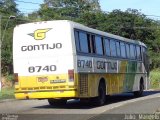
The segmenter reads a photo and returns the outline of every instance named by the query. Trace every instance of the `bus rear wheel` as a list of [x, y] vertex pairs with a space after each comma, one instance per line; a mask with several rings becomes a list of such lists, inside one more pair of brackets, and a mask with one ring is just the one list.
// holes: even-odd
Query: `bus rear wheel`
[[63, 99], [48, 99], [48, 103], [52, 106], [65, 105], [67, 102], [67, 100]]
[[94, 98], [94, 102], [93, 100], [94, 103], [92, 103], [98, 106], [104, 105], [106, 100], [106, 87], [104, 82], [100, 82], [98, 89], [98, 97]]

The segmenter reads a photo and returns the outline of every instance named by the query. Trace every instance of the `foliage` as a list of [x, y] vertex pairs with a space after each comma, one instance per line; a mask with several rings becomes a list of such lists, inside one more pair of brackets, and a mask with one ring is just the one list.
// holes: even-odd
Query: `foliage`
[[2, 90], [0, 96], [0, 100], [5, 99], [14, 99], [14, 88], [5, 88], [3, 89]]
[[104, 14], [104, 13], [100, 11], [95, 11], [97, 12], [86, 12], [80, 16], [80, 18], [75, 20], [75, 21], [83, 24], [92, 28], [98, 29], [104, 31], [106, 30], [102, 29], [105, 27], [102, 25], [105, 21], [106, 23], [107, 17], [106, 19], [106, 14]]
[[156, 27], [156, 29], [154, 33], [155, 39], [151, 40], [148, 40], [149, 48], [149, 55], [152, 61], [152, 68], [151, 66], [152, 69], [159, 68], [160, 68], [160, 29], [158, 27], [159, 25], [160, 27], [159, 22]]
[[151, 85], [152, 90], [153, 89], [157, 88], [160, 89], [160, 69], [156, 69], [156, 70], [151, 71], [150, 75]]
[[82, 0], [44, 0], [44, 4], [42, 4], [40, 10], [39, 9], [38, 13], [43, 20], [61, 19], [67, 19], [71, 20], [81, 17], [79, 16], [87, 11], [89, 12], [90, 11], [99, 11], [100, 9], [99, 3], [98, 0], [84, 0], [86, 1]]
[[18, 11], [17, 7], [16, 9], [16, 4], [14, 0], [1, 0], [0, 5], [0, 11], [1, 15], [7, 16], [8, 15], [17, 15]]
[[144, 41], [147, 39], [151, 39], [153, 37], [152, 32], [152, 30], [148, 29], [144, 29], [151, 27], [153, 21], [145, 17], [146, 16], [138, 12], [138, 10], [132, 9], [128, 9], [124, 12], [123, 12], [119, 10], [114, 10], [110, 13], [107, 16], [107, 21], [105, 23], [106, 29], [105, 31], [111, 32], [111, 33], [126, 37], [127, 38], [139, 40]]
[[[18, 9], [16, 7], [16, 2], [15, 4], [14, 0], [2, 0], [0, 6], [2, 7], [0, 7], [1, 23], [2, 42], [1, 46], [2, 44], [1, 50], [2, 48], [2, 60], [1, 58], [2, 66], [2, 73], [4, 74], [8, 72], [8, 73], [12, 73], [12, 39], [13, 27], [17, 24], [9, 19], [9, 17], [12, 15], [16, 16], [18, 13]], [[6, 28], [6, 32], [5, 30]]]
[[13, 75], [14, 74], [7, 74], [6, 76], [6, 80], [10, 82], [13, 82], [13, 78], [14, 80]]
[[[2, 29], [1, 33], [2, 33], [0, 37], [1, 37], [2, 40], [1, 45], [2, 45], [1, 47], [2, 51], [1, 56], [2, 56], [1, 58], [2, 70], [1, 68], [3, 75], [13, 74], [11, 73], [13, 73], [12, 52], [12, 45], [13, 33], [13, 29], [16, 25], [27, 22], [26, 21], [21, 19], [23, 18], [24, 20], [24, 16], [20, 14], [19, 15], [19, 11], [16, 7], [16, 4], [14, 0], [2, 0], [0, 3], [0, 8], [1, 24], [1, 31]], [[11, 16], [15, 16], [17, 18], [15, 19], [11, 19], [10, 20]]]

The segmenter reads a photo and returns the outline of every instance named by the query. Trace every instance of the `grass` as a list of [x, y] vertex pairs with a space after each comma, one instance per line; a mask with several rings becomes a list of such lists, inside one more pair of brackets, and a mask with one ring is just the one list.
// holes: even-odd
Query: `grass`
[[154, 70], [150, 72], [151, 88], [152, 89], [160, 89], [160, 70]]
[[14, 99], [14, 88], [3, 88], [1, 92], [0, 90], [0, 100], [7, 99]]

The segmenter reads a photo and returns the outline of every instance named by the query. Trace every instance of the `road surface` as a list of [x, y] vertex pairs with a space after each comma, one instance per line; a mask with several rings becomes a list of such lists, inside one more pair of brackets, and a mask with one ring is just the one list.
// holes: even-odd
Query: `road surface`
[[160, 91], [147, 91], [144, 93], [144, 97], [136, 98], [131, 94], [127, 94], [115, 95], [108, 98], [106, 103], [104, 106], [98, 107], [93, 106], [93, 105], [81, 103], [77, 100], [72, 100], [67, 102], [67, 105], [66, 105], [62, 107], [50, 106], [47, 101], [48, 100], [17, 100], [2, 102], [0, 102], [0, 113], [4, 115], [2, 115], [3, 120], [6, 117], [18, 117], [19, 120], [28, 120], [32, 119], [32, 120], [36, 119], [41, 120], [47, 119], [62, 120], [88, 120], [86, 119], [93, 120], [100, 120], [105, 119], [108, 117], [105, 115], [120, 114], [129, 114], [150, 113], [152, 114], [156, 112], [160, 107]]

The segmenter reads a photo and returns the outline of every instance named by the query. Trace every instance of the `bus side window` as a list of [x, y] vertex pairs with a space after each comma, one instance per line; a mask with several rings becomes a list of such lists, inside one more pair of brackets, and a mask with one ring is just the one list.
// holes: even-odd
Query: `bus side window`
[[108, 56], [112, 55], [110, 53], [110, 40], [106, 38], [104, 40], [105, 52], [106, 55]]
[[134, 51], [135, 55], [134, 59], [136, 59], [137, 53], [136, 49], [136, 45], [132, 45], [134, 46]]
[[120, 42], [121, 52], [121, 56], [122, 58], [126, 58], [126, 47], [124, 42]]
[[80, 51], [80, 47], [79, 36], [79, 32], [77, 31], [75, 31], [75, 42], [77, 51]]
[[117, 41], [116, 44], [117, 57], [120, 57], [121, 55], [120, 44], [121, 43]]
[[134, 45], [135, 49], [135, 58], [133, 59], [137, 59], [137, 54], [136, 45]]
[[88, 46], [88, 41], [86, 32], [81, 32], [80, 30], [79, 35], [80, 46], [81, 52], [88, 53], [89, 51], [89, 47], [88, 49], [89, 44]]
[[115, 40], [111, 39], [110, 42], [110, 44], [111, 56], [116, 57], [116, 45]]
[[141, 51], [140, 53], [141, 49], [140, 51], [140, 46], [137, 45], [136, 47], [137, 55], [137, 57], [136, 55], [137, 60], [141, 60]]
[[142, 49], [143, 61], [147, 74], [148, 76], [149, 74], [149, 59], [147, 53], [147, 48], [143, 47]]
[[92, 53], [95, 53], [96, 52], [95, 39], [95, 35], [91, 35], [91, 49]]
[[142, 49], [143, 60], [145, 60], [147, 55], [147, 50], [144, 46]]
[[130, 47], [131, 55], [131, 59], [135, 59], [135, 45], [131, 44]]
[[130, 56], [130, 45], [128, 44], [126, 44], [126, 51], [127, 57], [129, 60]]
[[91, 36], [88, 32], [87, 34], [87, 38], [88, 44], [89, 53], [92, 53], [91, 47], [92, 49], [91, 44]]
[[102, 43], [103, 55], [105, 55], [105, 48], [104, 41], [104, 37], [101, 37], [102, 41]]
[[103, 50], [102, 41], [102, 37], [97, 35], [96, 35], [95, 39], [96, 47], [96, 53], [99, 55], [103, 55]]

